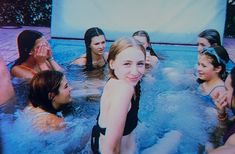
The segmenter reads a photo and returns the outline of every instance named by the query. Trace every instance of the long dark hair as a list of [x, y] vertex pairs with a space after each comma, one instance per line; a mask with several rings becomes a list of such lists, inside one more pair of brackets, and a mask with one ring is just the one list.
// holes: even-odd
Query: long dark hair
[[85, 33], [84, 37], [86, 49], [86, 56], [87, 60], [86, 65], [86, 70], [89, 71], [93, 70], [94, 68], [93, 69], [92, 59], [92, 55], [90, 45], [93, 37], [103, 35], [105, 38], [105, 34], [104, 33], [100, 28], [96, 27], [91, 27], [93, 28], [89, 28]]
[[32, 79], [30, 83], [29, 94], [29, 99], [33, 106], [35, 107], [39, 107], [43, 109], [48, 112], [55, 114], [58, 110], [59, 109], [55, 109], [52, 104], [52, 99], [48, 97], [49, 92], [50, 93], [54, 93], [52, 94], [57, 95], [59, 94], [59, 88], [64, 75], [61, 72], [57, 71], [47, 70], [46, 71], [42, 71], [35, 75]]
[[31, 50], [32, 50], [35, 44], [36, 40], [42, 37], [44, 35], [41, 32], [33, 30], [26, 30], [22, 31], [18, 36], [17, 39], [17, 43], [18, 47], [19, 57], [15, 62], [13, 66], [18, 65], [19, 65], [24, 62], [29, 58]]
[[151, 43], [149, 35], [146, 31], [142, 30], [140, 30], [135, 32], [134, 32], [132, 36], [134, 37], [135, 36], [140, 36], [145, 37], [149, 45], [146, 49], [147, 50], [151, 51], [150, 52], [150, 55], [155, 56], [159, 59], [164, 59], [161, 57], [159, 57], [153, 49]]
[[220, 35], [218, 31], [214, 29], [207, 29], [203, 31], [197, 36], [199, 37], [207, 39], [208, 41], [211, 45], [212, 46], [221, 46], [221, 42]]
[[230, 73], [231, 74], [230, 78], [231, 76], [231, 85], [233, 89], [233, 97], [235, 97], [235, 67], [233, 67]]

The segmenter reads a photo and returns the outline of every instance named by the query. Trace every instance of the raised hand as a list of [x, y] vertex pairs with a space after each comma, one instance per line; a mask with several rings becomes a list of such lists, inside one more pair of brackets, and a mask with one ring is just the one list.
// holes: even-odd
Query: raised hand
[[33, 50], [33, 55], [37, 63], [40, 64], [45, 63], [48, 58], [51, 57], [51, 49], [46, 43], [42, 43]]
[[211, 97], [213, 98], [213, 99], [217, 108], [219, 113], [224, 113], [225, 111], [225, 109], [228, 105], [227, 96], [227, 92], [223, 92], [219, 91]]

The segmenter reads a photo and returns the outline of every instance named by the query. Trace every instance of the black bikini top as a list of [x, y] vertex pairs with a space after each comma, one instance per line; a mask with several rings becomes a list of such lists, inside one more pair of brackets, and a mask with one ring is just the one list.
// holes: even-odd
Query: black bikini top
[[[130, 134], [136, 127], [138, 123], [138, 118], [139, 102], [139, 96], [138, 94], [135, 98], [134, 95], [131, 100], [131, 108], [128, 112], [126, 119], [123, 135], [124, 136]], [[105, 135], [106, 128], [101, 128], [98, 123], [99, 116], [100, 112], [97, 117], [97, 125], [101, 134]], [[136, 85], [139, 86], [139, 83]]]

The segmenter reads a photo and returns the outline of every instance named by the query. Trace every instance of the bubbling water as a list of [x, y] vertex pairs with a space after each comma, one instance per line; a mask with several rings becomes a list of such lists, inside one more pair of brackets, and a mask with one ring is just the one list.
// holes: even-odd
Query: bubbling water
[[[138, 153], [149, 153], [150, 150], [160, 153], [164, 149], [171, 153], [181, 154], [184, 153], [197, 153], [200, 146], [205, 144], [208, 139], [208, 129], [213, 128], [216, 124], [215, 113], [213, 108], [205, 104], [197, 92], [197, 85], [195, 79], [195, 72], [194, 68], [197, 58], [197, 53], [196, 48], [190, 49], [183, 47], [179, 49], [176, 47], [172, 48], [159, 48], [159, 53], [165, 57], [159, 64], [145, 75], [141, 82], [141, 94], [139, 114], [139, 122], [135, 131], [137, 143]], [[2, 137], [3, 153], [9, 154], [18, 153], [90, 153], [90, 144], [89, 140], [92, 126], [96, 123], [96, 117], [99, 111], [99, 100], [102, 93], [103, 87], [108, 78], [106, 69], [102, 72], [87, 73], [83, 71], [83, 68], [69, 64], [72, 60], [80, 55], [79, 51], [84, 51], [84, 46], [81, 46], [82, 42], [78, 45], [76, 41], [67, 43], [64, 41], [51, 42], [54, 53], [54, 58], [64, 67], [66, 76], [73, 89], [71, 93], [73, 101], [71, 105], [73, 110], [64, 116], [67, 127], [65, 130], [53, 132], [48, 134], [40, 134], [31, 128], [29, 117], [25, 117], [23, 112], [21, 111], [26, 104], [22, 103], [22, 107], [16, 106], [15, 114], [1, 113], [0, 117]], [[24, 93], [17, 93], [17, 95], [23, 97], [23, 103], [27, 97], [27, 88], [25, 88]], [[190, 60], [195, 58], [195, 61]]]

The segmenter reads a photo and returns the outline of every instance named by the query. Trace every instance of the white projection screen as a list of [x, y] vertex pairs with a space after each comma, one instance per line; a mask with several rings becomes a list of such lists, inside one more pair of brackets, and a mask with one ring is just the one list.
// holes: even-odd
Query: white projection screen
[[198, 34], [205, 29], [212, 28], [218, 30], [221, 35], [221, 39], [223, 39], [224, 28], [225, 24], [226, 8], [227, 3], [226, 0], [174, 0], [170, 1], [162, 0], [53, 0], [52, 11], [51, 34], [52, 38], [66, 38], [83, 39], [86, 30], [91, 27], [100, 27], [105, 32], [107, 40], [114, 40], [122, 36], [131, 36], [134, 31], [141, 30], [146, 30], [149, 34], [152, 42], [159, 43], [186, 44], [195, 44]]

